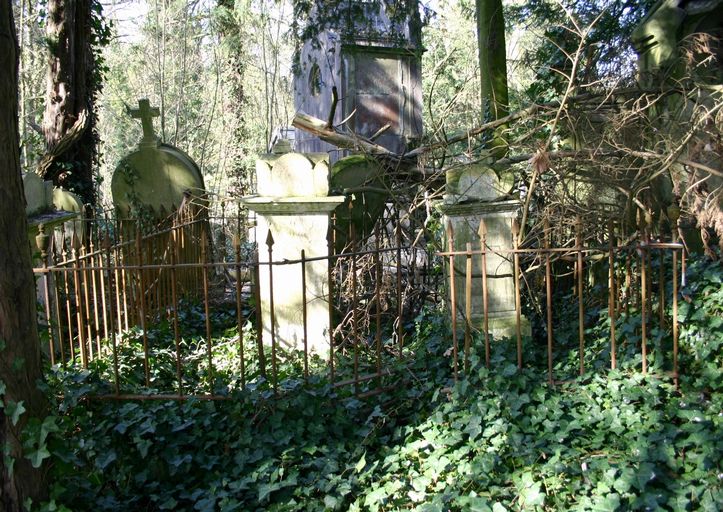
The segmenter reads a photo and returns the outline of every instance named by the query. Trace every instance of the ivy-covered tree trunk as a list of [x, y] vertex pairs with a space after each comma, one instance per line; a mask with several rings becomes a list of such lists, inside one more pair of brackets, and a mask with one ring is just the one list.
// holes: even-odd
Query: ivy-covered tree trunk
[[[483, 122], [492, 121], [507, 115], [509, 111], [506, 56], [505, 28], [502, 0], [476, 0], [476, 14], [478, 41], [478, 55], [479, 59], [481, 102]], [[507, 144], [503, 135], [506, 125], [495, 131], [495, 136], [490, 146], [499, 149], [500, 156], [505, 153]]]
[[243, 14], [247, 8], [243, 5], [237, 6], [237, 0], [218, 0], [217, 21], [222, 44], [223, 55], [227, 64], [224, 78], [227, 84], [228, 104], [227, 108], [233, 112], [232, 139], [229, 148], [234, 148], [231, 154], [232, 164], [230, 175], [234, 178], [236, 190], [232, 192], [242, 196], [250, 193], [250, 178], [244, 161], [247, 153], [252, 153], [245, 117], [248, 105], [244, 84], [246, 78], [246, 41], [249, 36], [248, 29], [244, 24]]
[[47, 415], [47, 401], [36, 385], [42, 379], [40, 345], [38, 336], [35, 303], [35, 284], [31, 268], [31, 253], [28, 239], [24, 195], [20, 171], [18, 117], [18, 63], [17, 42], [12, 14], [11, 0], [0, 0], [0, 391], [3, 406], [0, 410], [0, 446], [5, 448], [4, 456], [0, 456], [0, 509], [12, 512], [22, 510], [24, 501], [31, 499], [36, 503], [46, 495], [45, 467], [34, 468], [22, 449], [23, 430]]
[[48, 0], [46, 28], [48, 52], [47, 90], [43, 129], [46, 142], [46, 153], [39, 166], [39, 174], [45, 179], [52, 179], [55, 184], [78, 193], [86, 203], [95, 204], [92, 169], [95, 153], [95, 139], [92, 128], [95, 124], [93, 103], [95, 91], [94, 80], [94, 60], [92, 48], [93, 35], [91, 10], [94, 4], [94, 0]]

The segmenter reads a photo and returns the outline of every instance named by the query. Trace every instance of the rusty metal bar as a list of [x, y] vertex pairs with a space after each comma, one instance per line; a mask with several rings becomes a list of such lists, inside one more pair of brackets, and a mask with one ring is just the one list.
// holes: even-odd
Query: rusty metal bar
[[[171, 264], [170, 272], [171, 282], [171, 289], [173, 312], [173, 324], [176, 359], [176, 376], [178, 384], [178, 394], [183, 397], [182, 365], [180, 345], [180, 331], [179, 326], [178, 301], [178, 297], [176, 280], [177, 276], [176, 267], [176, 251], [170, 250]], [[169, 240], [176, 242], [176, 233], [174, 232]]]
[[81, 270], [80, 276], [82, 285], [82, 295], [83, 305], [82, 309], [86, 332], [88, 361], [92, 361], [94, 358], [93, 344], [92, 339], [93, 338], [90, 320], [90, 300], [88, 284], [87, 263], [85, 256], [86, 252], [84, 245], [80, 245], [80, 259], [79, 263]]
[[490, 364], [490, 350], [489, 327], [489, 316], [487, 270], [487, 250], [486, 243], [487, 227], [483, 218], [480, 221], [478, 232], [480, 238], [481, 256], [482, 288], [483, 310], [484, 347], [485, 351], [485, 365], [489, 370]]
[[[456, 306], [456, 296], [455, 279], [454, 256], [452, 253], [449, 257], [450, 286], [452, 334], [453, 342], [453, 369], [455, 383], [458, 379], [458, 354], [457, 323], [456, 319], [457, 315]], [[450, 222], [447, 223], [447, 236], [450, 254], [454, 251], [454, 231]]]
[[138, 304], [140, 309], [139, 314], [140, 325], [142, 332], [142, 338], [144, 358], [144, 373], [146, 386], [150, 386], [149, 350], [148, 347], [148, 338], [146, 326], [145, 293], [146, 288], [144, 276], [141, 233], [140, 227], [136, 225], [136, 243], [137, 261], [139, 268], [138, 272], [139, 290], [139, 297]]
[[[521, 302], [520, 283], [521, 277], [520, 273], [519, 256], [518, 252], [513, 252], [513, 265], [515, 292], [516, 329], [517, 355], [517, 361], [518, 369], [522, 369], [522, 347], [521, 324]], [[519, 250], [520, 226], [516, 218], [512, 222], [512, 229], [513, 249]]]
[[[120, 284], [122, 301], [123, 323], [127, 331], [130, 327], [129, 322], [127, 281], [128, 277], [126, 273], [126, 253], [122, 250], [118, 252], [118, 258], [121, 263], [120, 270], [121, 268], [121, 279]], [[118, 230], [121, 246], [123, 243], [123, 230]]]
[[274, 303], [273, 274], [273, 248], [274, 240], [270, 228], [266, 240], [266, 244], [268, 248], [268, 259], [269, 263], [268, 267], [269, 277], [269, 302], [270, 322], [271, 344], [272, 372], [272, 383], [274, 392], [276, 395], [278, 382], [276, 347], [276, 329]]
[[257, 325], [256, 338], [257, 352], [259, 360], [259, 371], [261, 376], [266, 378], [266, 365], [265, 354], [263, 344], [263, 321], [261, 308], [260, 285], [260, 270], [258, 248], [257, 246], [254, 251], [253, 273], [254, 277], [254, 282], [252, 283], [254, 296], [256, 320]]
[[615, 239], [614, 234], [614, 225], [612, 221], [609, 224], [609, 251], [608, 255], [609, 271], [609, 298], [608, 311], [610, 322], [611, 362], [611, 369], [615, 370], [617, 365], [616, 342], [616, 284], [615, 271], [614, 248]]
[[[552, 314], [552, 298], [551, 275], [551, 269], [550, 252], [545, 252], [545, 274], [546, 296], [547, 341], [548, 369], [548, 385], [554, 385], [553, 372], [553, 337]], [[550, 230], [549, 219], [546, 217], [544, 221], [544, 244], [546, 249], [549, 249], [550, 241]]]
[[240, 238], [238, 233], [233, 235], [232, 244], [234, 248], [236, 268], [236, 282], [235, 284], [236, 298], [237, 327], [239, 340], [239, 362], [240, 368], [242, 389], [246, 388], [245, 373], [244, 346], [242, 307], [241, 297], [242, 295], [241, 268], [240, 260], [241, 260]]
[[308, 321], [306, 281], [306, 257], [305, 250], [301, 249], [301, 273], [302, 283], [301, 287], [302, 291], [302, 310], [303, 332], [304, 360], [304, 376], [305, 380], [308, 380]]
[[[61, 364], [64, 369], [66, 368], [66, 363], [64, 347], [63, 325], [61, 315], [59, 290], [60, 284], [57, 279], [62, 275], [64, 281], [65, 275], [61, 273], [57, 273], [54, 269], [48, 273], [48, 276], [52, 276], [53, 280], [53, 293], [55, 308], [55, 314], [58, 337], [58, 342]], [[53, 254], [51, 250], [51, 259]]]
[[55, 345], [52, 324], [50, 300], [50, 292], [49, 281], [51, 278], [51, 274], [47, 273], [48, 265], [48, 250], [50, 238], [45, 232], [45, 227], [43, 223], [38, 226], [38, 234], [35, 239], [37, 248], [39, 249], [42, 262], [42, 266], [46, 273], [43, 277], [43, 288], [45, 303], [45, 319], [47, 323], [48, 337], [48, 346], [51, 366], [55, 366]]
[[331, 220], [327, 234], [327, 244], [329, 260], [328, 261], [328, 298], [329, 320], [329, 356], [330, 382], [333, 386], [335, 379], [334, 354], [334, 299], [333, 295], [334, 287], [334, 280], [332, 258], [334, 254], [335, 232], [335, 222], [336, 218], [334, 214]]
[[[352, 301], [351, 305], [352, 309], [352, 330], [351, 334], [353, 346], [353, 368], [354, 390], [355, 394], [359, 394], [359, 384], [358, 380], [359, 372], [359, 349], [358, 330], [357, 307], [358, 298], [357, 287], [357, 256], [351, 256], [352, 290]], [[352, 247], [352, 252], [356, 251], [357, 242], [356, 233], [353, 221], [349, 225], [350, 236]], [[350, 201], [349, 206], [350, 220], [352, 203]]]
[[397, 303], [397, 328], [398, 356], [401, 360], [403, 356], [403, 346], [404, 342], [403, 337], [403, 311], [404, 301], [402, 291], [402, 236], [399, 209], [396, 209], [396, 258], [397, 262], [396, 275]]
[[647, 374], [647, 293], [648, 289], [647, 272], [647, 252], [646, 248], [647, 234], [645, 224], [642, 224], [642, 242], [640, 248], [641, 276], [641, 280], [640, 284], [641, 290], [641, 341], [642, 363], [642, 370], [643, 374]]
[[113, 278], [114, 276], [113, 271], [110, 270], [111, 266], [111, 256], [112, 250], [110, 237], [107, 232], [102, 243], [108, 268], [109, 298], [109, 305], [111, 309], [110, 322], [110, 329], [111, 345], [113, 361], [114, 387], [116, 395], [120, 395], [120, 386], [119, 369], [117, 347], [116, 330], [115, 317], [112, 313], [113, 307]]
[[[673, 378], [676, 389], [679, 389], [679, 382], [678, 353], [679, 349], [678, 342], [678, 338], [679, 334], [678, 329], [678, 256], [677, 249], [673, 249], [672, 256], [672, 324], [673, 346]], [[678, 236], [678, 221], [680, 214], [679, 208], [673, 204], [667, 208], [667, 213], [671, 223], [672, 241], [676, 244]]]
[[[374, 255], [375, 283], [375, 289], [374, 293], [375, 299], [375, 324], [376, 328], [375, 337], [376, 368], [378, 377], [381, 377], [381, 285], [382, 273], [379, 250], [380, 246], [380, 235], [379, 224], [377, 223], [374, 228], [375, 246], [376, 251]], [[379, 379], [376, 385], [381, 386], [381, 379]]]
[[208, 364], [209, 380], [209, 388], [210, 394], [214, 394], [214, 372], [211, 335], [212, 337], [209, 297], [209, 282], [207, 261], [208, 255], [208, 238], [204, 230], [202, 230], [200, 247], [201, 255], [201, 260], [203, 264], [202, 275], [206, 336], [206, 344]]
[[466, 245], [466, 262], [465, 285], [465, 329], [464, 352], [464, 370], [466, 374], [469, 370], [469, 362], [471, 346], [471, 335], [472, 287], [472, 245], [468, 242]]
[[582, 232], [582, 220], [578, 217], [575, 224], [576, 240], [576, 245], [578, 249], [577, 258], [577, 284], [578, 306], [578, 323], [579, 345], [579, 374], [583, 376], [585, 371], [584, 358], [584, 305], [583, 300], [584, 284], [583, 273], [584, 269], [583, 254], [581, 249], [583, 245]]
[[[68, 340], [70, 361], [74, 366], [75, 362], [75, 347], [73, 339], [73, 319], [70, 295], [69, 274], [68, 272], [62, 272], [64, 285], [64, 297], [68, 331]], [[68, 257], [71, 253], [69, 248], [67, 253], [61, 250], [61, 254], [63, 255], [63, 260], [62, 265], [70, 265], [67, 263], [69, 259]], [[62, 244], [65, 245], [65, 239]]]
[[83, 324], [82, 299], [82, 294], [80, 282], [80, 273], [79, 260], [76, 258], [79, 253], [79, 240], [74, 232], [73, 239], [73, 243], [72, 254], [74, 258], [73, 267], [73, 280], [76, 303], [76, 317], [80, 347], [81, 361], [83, 368], [87, 368], [88, 360], [86, 351], [85, 328]]
[[[99, 304], [98, 295], [98, 280], [96, 276], [99, 271], [92, 269], [90, 269], [91, 277], [93, 315], [95, 332], [96, 352], [100, 358], [102, 352], [100, 332], [101, 334], [100, 321], [100, 317], [98, 309]], [[93, 234], [89, 233], [90, 245], [90, 257], [91, 266], [96, 266], [96, 260], [100, 260], [101, 256], [100, 252], [96, 253], [93, 241]]]

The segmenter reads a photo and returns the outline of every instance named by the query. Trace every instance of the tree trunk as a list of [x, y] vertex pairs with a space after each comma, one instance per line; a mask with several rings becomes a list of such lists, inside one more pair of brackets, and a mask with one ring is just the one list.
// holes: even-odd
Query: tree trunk
[[49, 0], [46, 27], [48, 51], [47, 93], [43, 127], [46, 143], [46, 154], [41, 162], [39, 173], [44, 179], [52, 179], [55, 184], [78, 193], [86, 203], [95, 204], [92, 169], [95, 153], [95, 138], [93, 132], [95, 121], [93, 106], [94, 87], [92, 82], [94, 61], [91, 44], [92, 40], [91, 14], [92, 0]]
[[[508, 115], [509, 108], [506, 60], [505, 24], [501, 0], [476, 0], [476, 8], [480, 78], [481, 103], [483, 122], [494, 121]], [[501, 156], [507, 153], [507, 145], [503, 133], [506, 129], [505, 125], [496, 130], [494, 139], [489, 147], [500, 148], [497, 152]]]
[[[0, 509], [11, 512], [22, 510], [24, 501], [30, 498], [36, 503], [46, 496], [45, 467], [34, 469], [28, 459], [24, 458], [20, 441], [21, 433], [29, 418], [43, 418], [47, 413], [47, 402], [36, 383], [42, 378], [40, 346], [37, 329], [35, 293], [35, 284], [31, 268], [31, 253], [28, 241], [27, 222], [19, 159], [18, 108], [18, 63], [17, 42], [12, 14], [11, 0], [0, 0], [0, 378], [6, 387], [2, 398], [4, 407], [0, 412], [0, 446], [8, 446], [10, 458], [0, 456]], [[25, 411], [15, 426], [6, 411], [21, 401]]]

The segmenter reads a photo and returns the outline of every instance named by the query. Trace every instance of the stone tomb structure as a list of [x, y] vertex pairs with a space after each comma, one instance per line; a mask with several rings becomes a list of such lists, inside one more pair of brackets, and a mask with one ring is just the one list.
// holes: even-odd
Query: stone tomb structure
[[[302, 267], [300, 263], [273, 266], [271, 276], [269, 270], [269, 254], [267, 242], [272, 243], [272, 257], [274, 262], [300, 259], [302, 249], [307, 259], [328, 256], [327, 237], [331, 212], [345, 200], [345, 196], [329, 196], [330, 167], [328, 154], [305, 154], [286, 152], [279, 152], [260, 156], [256, 166], [258, 195], [244, 198], [242, 202], [257, 215], [257, 238], [259, 245], [259, 281], [263, 337], [264, 343], [270, 345], [272, 341], [272, 328], [275, 342], [289, 348], [304, 349]], [[327, 354], [330, 346], [329, 293], [328, 278], [330, 261], [326, 259], [306, 263], [306, 306], [308, 350], [320, 354]], [[272, 322], [272, 287], [273, 291], [273, 327]]]
[[[496, 337], [514, 337], [516, 333], [515, 287], [512, 254], [493, 254], [495, 250], [508, 250], [513, 248], [512, 224], [519, 211], [520, 201], [511, 195], [514, 182], [510, 169], [496, 169], [486, 163], [468, 163], [448, 171], [446, 175], [446, 193], [441, 208], [444, 226], [451, 226], [454, 234], [454, 251], [465, 251], [469, 242], [474, 250], [480, 250], [480, 238], [479, 233], [480, 221], [484, 221], [486, 228], [487, 259], [488, 323], [490, 334]], [[470, 322], [473, 328], [480, 329], [484, 327], [483, 291], [481, 266], [482, 260], [480, 254], [472, 257], [472, 298]], [[458, 326], [464, 329], [466, 258], [460, 256], [455, 258], [456, 301]], [[530, 325], [528, 320], [521, 316], [521, 335], [530, 335]]]
[[[334, 87], [339, 100], [333, 120], [334, 125], [346, 120], [345, 126], [352, 132], [365, 137], [377, 136], [374, 142], [398, 154], [416, 144], [422, 134], [421, 39], [421, 24], [417, 1], [372, 2], [359, 0], [345, 0], [331, 9], [322, 2], [315, 3], [310, 16], [309, 36], [302, 46], [294, 76], [295, 109], [321, 119], [328, 119], [332, 108]], [[306, 152], [330, 152], [332, 163], [347, 153], [300, 130], [296, 130], [295, 151]]]

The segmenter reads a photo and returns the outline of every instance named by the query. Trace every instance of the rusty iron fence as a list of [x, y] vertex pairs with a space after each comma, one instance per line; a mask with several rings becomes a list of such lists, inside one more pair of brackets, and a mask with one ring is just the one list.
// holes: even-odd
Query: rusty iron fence
[[[619, 349], [621, 340], [616, 327], [631, 319], [639, 320], [639, 327], [634, 334], [643, 374], [649, 371], [651, 332], [668, 340], [669, 352], [666, 356], [676, 387], [679, 378], [678, 303], [681, 285], [685, 283], [685, 247], [678, 241], [677, 228], [673, 230], [668, 241], [660, 234], [654, 239], [644, 221], [637, 233], [621, 243], [616, 236], [616, 226], [610, 222], [605, 231], [596, 233], [595, 244], [586, 244], [578, 218], [572, 231], [555, 238], [563, 240], [573, 239], [575, 243], [556, 247], [551, 244], [555, 231], [547, 220], [535, 246], [523, 247], [520, 243], [520, 229], [515, 220], [511, 222], [512, 247], [508, 249], [491, 248], [487, 243], [487, 230], [483, 219], [479, 227], [480, 242], [478, 248], [467, 242], [465, 250], [455, 250], [454, 233], [450, 224], [447, 228], [447, 251], [437, 253], [445, 259], [449, 286], [448, 298], [452, 315], [452, 354], [455, 380], [459, 371], [459, 358], [463, 357], [465, 370], [469, 365], [470, 346], [476, 330], [484, 340], [484, 365], [490, 368], [489, 279], [488, 258], [493, 255], [503, 258], [510, 264], [514, 286], [514, 343], [518, 369], [523, 367], [525, 356], [522, 331], [522, 303], [523, 289], [527, 283], [527, 297], [537, 294], [543, 323], [536, 338], [546, 337], [547, 378], [551, 385], [560, 382], [554, 372], [556, 341], [555, 320], [560, 309], [566, 307], [559, 302], [571, 296], [559, 292], [571, 291], [577, 306], [577, 329], [578, 373], [582, 376], [586, 372], [585, 357], [586, 335], [591, 319], [586, 317], [586, 304], [603, 304], [609, 324], [609, 364], [613, 370], [619, 366]], [[479, 269], [476, 278], [481, 279], [482, 325], [475, 325], [471, 309], [474, 272]], [[464, 291], [463, 299], [457, 289], [460, 281]], [[598, 242], [607, 237], [607, 244]], [[464, 343], [460, 350], [460, 337]], [[665, 268], [670, 264], [670, 274]]]
[[[554, 369], [559, 336], [554, 327], [562, 288], [569, 287], [577, 301], [579, 374], [586, 372], [585, 354], [586, 332], [595, 320], [585, 316], [588, 308], [607, 302], [610, 368], [618, 367], [622, 337], [616, 328], [630, 318], [640, 319], [635, 334], [643, 374], [648, 372], [652, 333], [669, 341], [671, 375], [678, 382], [678, 298], [685, 271], [685, 254], [674, 231], [669, 241], [652, 237], [644, 226], [635, 238], [620, 240], [611, 224], [603, 234], [586, 240], [579, 227], [572, 232], [573, 245], [556, 242], [570, 238], [570, 233], [557, 237], [548, 223], [534, 246], [521, 245], [518, 227], [513, 223], [511, 249], [490, 248], [487, 243], [485, 225], [480, 223], [480, 246], [455, 251], [454, 232], [447, 231], [448, 251], [433, 253], [394, 213], [382, 219], [364, 237], [357, 235], [353, 223], [339, 224], [332, 217], [325, 254], [311, 258], [302, 250], [294, 260], [275, 257], [274, 233], [259, 233], [260, 244], [255, 244], [254, 221], [238, 208], [232, 216], [209, 217], [206, 211], [191, 210], [171, 216], [166, 224], [148, 227], [138, 220], [86, 219], [48, 235], [42, 231], [37, 240], [41, 264], [36, 268], [48, 358], [53, 365], [85, 368], [105, 361], [109, 387], [104, 399], [225, 399], [232, 388], [265, 387], [276, 394], [288, 379], [303, 381], [318, 375], [335, 388], [347, 387], [360, 396], [378, 393], [395, 384], [393, 378], [410, 354], [406, 344], [414, 317], [423, 305], [447, 298], [451, 314], [450, 351], [455, 380], [460, 372], [460, 358], [465, 370], [470, 368], [470, 353], [476, 337], [488, 368], [491, 363], [489, 316], [488, 257], [502, 257], [510, 264], [514, 286], [515, 333], [512, 338], [518, 368], [526, 364], [522, 328], [523, 313], [537, 310], [542, 321], [529, 343], [546, 341], [547, 373], [551, 385], [559, 381]], [[274, 304], [274, 275], [282, 267], [293, 268], [301, 291], [302, 341], [292, 350], [273, 336], [263, 340], [264, 321], [278, 327]], [[328, 352], [312, 352], [307, 327], [308, 280], [322, 277], [328, 281]], [[473, 279], [481, 279], [482, 323], [473, 323]], [[271, 317], [265, 321], [260, 309], [262, 280], [267, 286]], [[320, 261], [325, 264], [326, 276], [309, 275], [309, 267]], [[446, 263], [446, 281], [433, 268], [441, 257]], [[214, 325], [214, 311], [227, 311], [222, 325]], [[336, 242], [341, 229], [347, 245], [342, 251]], [[166, 337], [159, 341], [158, 324], [166, 327]], [[259, 251], [264, 251], [265, 261], [259, 261]]]
[[[174, 216], [168, 224], [150, 230], [139, 220], [83, 219], [83, 227], [38, 236], [41, 265], [33, 269], [38, 279], [48, 357], [52, 365], [87, 368], [102, 360], [108, 363], [107, 374], [111, 389], [101, 398], [134, 399], [225, 399], [231, 387], [267, 386], [276, 393], [281, 385], [282, 364], [290, 365], [297, 374], [284, 373], [284, 377], [306, 379], [320, 368], [333, 387], [352, 386], [358, 395], [378, 393], [405, 355], [405, 336], [415, 309], [426, 300], [420, 295], [434, 296], [440, 280], [429, 271], [430, 252], [404, 242], [399, 217], [379, 224], [365, 241], [359, 240], [351, 226], [349, 234], [350, 245], [338, 252], [335, 246], [336, 225], [332, 222], [326, 255], [310, 259], [302, 250], [296, 260], [276, 260], [272, 233], [265, 234], [268, 244], [253, 244], [253, 221], [241, 214], [213, 219], [193, 212]], [[272, 337], [270, 344], [262, 342], [261, 274], [269, 275], [272, 326], [275, 322], [273, 273], [283, 266], [297, 266], [302, 294], [303, 344], [291, 351]], [[329, 294], [328, 311], [332, 342], [327, 354], [313, 354], [306, 336], [308, 267], [318, 260], [328, 265]], [[232, 321], [222, 326], [223, 350], [234, 352], [234, 367], [221, 372], [216, 366], [222, 363], [216, 346], [219, 330], [212, 318], [216, 309], [233, 310]], [[172, 377], [166, 372], [165, 386], [156, 379], [161, 350], [172, 362]], [[195, 324], [202, 323], [193, 342], [189, 341], [185, 320], [195, 314]], [[153, 327], [163, 323], [168, 328], [167, 345], [160, 345]], [[259, 250], [268, 253], [268, 262], [259, 262]], [[188, 374], [200, 375], [200, 382], [192, 382]], [[140, 382], [129, 377], [141, 373]]]

